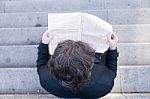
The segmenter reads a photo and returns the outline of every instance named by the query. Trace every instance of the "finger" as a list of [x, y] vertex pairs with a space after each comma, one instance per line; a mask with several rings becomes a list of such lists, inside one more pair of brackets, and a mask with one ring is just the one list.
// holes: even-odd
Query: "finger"
[[49, 30], [48, 30], [46, 31], [45, 32], [43, 35], [44, 36], [48, 38], [49, 38], [49, 33], [50, 35]]
[[118, 40], [118, 37], [116, 33], [113, 33], [116, 40]]
[[49, 31], [47, 31], [46, 35], [49, 39]]
[[111, 40], [114, 40], [115, 38], [115, 34], [113, 33], [111, 33]]
[[49, 39], [53, 39], [54, 35], [54, 33], [49, 31], [48, 35]]
[[112, 39], [112, 34], [111, 32], [108, 36], [108, 40], [111, 41]]
[[46, 36], [47, 35], [47, 31], [46, 30], [43, 34], [43, 36]]

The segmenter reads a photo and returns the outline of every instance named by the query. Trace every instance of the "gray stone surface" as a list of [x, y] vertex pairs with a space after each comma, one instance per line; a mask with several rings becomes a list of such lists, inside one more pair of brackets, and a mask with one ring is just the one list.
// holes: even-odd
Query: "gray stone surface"
[[121, 88], [122, 92], [150, 92], [150, 76], [149, 78], [150, 72], [150, 67], [148, 66], [141, 66], [137, 67], [134, 66], [130, 67], [121, 67], [120, 71], [121, 79], [120, 78], [121, 82]]
[[147, 8], [145, 7], [150, 8], [150, 0], [140, 0], [141, 8]]
[[4, 10], [5, 5], [3, 1], [0, 1], [0, 13], [2, 13], [6, 10]]
[[[48, 23], [47, 24], [48, 18], [48, 13], [46, 12], [31, 12], [29, 13], [0, 13], [0, 28], [10, 28], [15, 27], [13, 28], [20, 27], [47, 27]], [[95, 15], [105, 20], [107, 20], [107, 12], [104, 10], [100, 11], [84, 11], [82, 12], [87, 12]], [[66, 12], [66, 11], [57, 11], [53, 12], [53, 11], [50, 13], [62, 12]], [[67, 11], [67, 13], [68, 12], [70, 11]]]
[[[127, 9], [146, 8], [150, 7], [150, 1], [148, 0], [83, 0], [71, 0], [73, 1], [67, 0], [34, 0], [1, 0], [0, 2], [4, 2], [5, 4], [5, 6], [1, 6], [2, 10], [2, 12], [10, 13], [19, 12], [41, 12], [58, 11], [70, 11], [87, 10], [94, 10], [111, 9]], [[27, 6], [29, 7], [26, 7]]]
[[113, 28], [114, 32], [116, 32], [118, 34], [119, 40], [118, 42], [123, 43], [146, 43], [150, 42], [150, 24], [147, 24], [143, 25], [114, 25]]
[[[0, 68], [0, 76], [1, 74], [0, 83], [0, 93], [6, 94], [13, 93], [47, 93], [40, 85], [38, 76], [36, 70], [36, 68]], [[116, 79], [115, 80], [115, 85], [112, 91], [112, 93], [121, 92], [121, 93], [128, 92], [150, 92], [150, 80], [149, 76], [150, 72], [150, 66], [131, 66], [133, 67], [125, 66], [121, 66], [123, 67], [119, 67], [118, 70], [119, 71]], [[120, 82], [120, 86], [119, 84]], [[119, 80], [116, 80], [117, 79]], [[115, 88], [116, 87], [118, 88]]]
[[150, 0], [105, 0], [105, 9], [136, 9], [145, 8], [149, 8], [150, 6]]
[[[3, 1], [21, 1], [19, 0], [0, 0]], [[21, 0], [24, 1], [26, 0]]]
[[[61, 99], [63, 98], [59, 98], [54, 96], [50, 94], [8, 94], [6, 95], [0, 95], [0, 98], [5, 99]], [[150, 98], [150, 94], [148, 93], [137, 93], [123, 94], [118, 93], [120, 94], [112, 94], [112, 93], [107, 95], [106, 96], [101, 98], [102, 99], [149, 99]]]
[[[140, 0], [105, 0], [105, 5], [107, 9], [131, 9], [140, 8]], [[146, 0], [141, 0], [144, 1]]]
[[5, 11], [8, 12], [41, 12], [58, 11], [62, 11], [66, 10], [64, 11], [72, 10], [70, 11], [83, 10], [99, 10], [104, 9], [104, 0], [83, 0], [85, 1], [81, 0], [71, 0], [73, 1], [67, 0], [23, 0], [25, 1], [20, 0], [18, 1], [6, 1], [5, 6]]
[[149, 24], [150, 22], [150, 17], [149, 19], [150, 14], [150, 10], [148, 9], [127, 9], [129, 10], [125, 9], [121, 9], [111, 10], [112, 9], [108, 10], [108, 22], [111, 22], [109, 23], [117, 25], [121, 25], [124, 24], [122, 25], [137, 24]]
[[42, 35], [47, 29], [47, 27], [32, 27], [30, 28], [1, 28], [0, 31], [0, 37], [3, 37], [0, 39], [0, 43], [1, 47], [3, 45], [33, 45], [37, 44], [41, 41]]
[[[40, 41], [42, 36], [42, 32], [43, 34], [46, 29], [47, 31], [47, 27], [30, 27], [26, 28], [1, 28], [0, 31], [0, 37], [3, 37], [0, 40], [0, 44], [1, 46], [6, 45], [31, 45], [38, 44]], [[150, 38], [150, 24], [146, 24], [148, 25], [114, 25], [113, 28], [114, 32], [116, 32], [118, 34], [119, 40], [118, 42], [121, 43], [149, 43], [150, 41], [149, 36]]]
[[4, 95], [0, 95], [0, 99], [61, 99], [63, 98], [59, 98], [54, 96], [50, 94], [8, 94]]
[[[106, 10], [96, 11], [82, 11], [85, 12], [91, 13], [107, 21], [107, 16], [108, 18], [108, 22], [109, 22], [115, 25], [124, 24], [124, 25], [129, 24], [149, 24], [150, 22], [150, 17], [149, 19], [150, 14], [150, 10], [148, 9], [129, 9], [131, 10], [124, 9], [121, 9], [117, 10], [108, 10], [108, 17]], [[0, 13], [0, 28], [19, 27], [47, 27], [47, 13], [41, 12], [31, 12], [29, 13]], [[62, 11], [58, 11], [56, 12], [60, 12]]]
[[150, 44], [148, 43], [143, 44], [145, 43], [123, 43], [125, 44], [121, 43], [123, 44], [118, 44], [118, 50], [120, 54], [119, 55], [119, 59], [118, 64], [123, 65], [149, 65], [150, 63], [150, 58], [148, 53], [150, 53]]
[[4, 68], [9, 67], [31, 67], [35, 66], [34, 67], [36, 66], [37, 52], [37, 46], [33, 46], [32, 45], [28, 46], [1, 46], [0, 49], [0, 67], [6, 67]]
[[121, 94], [109, 94], [104, 97], [100, 98], [103, 99], [149, 99], [150, 98], [150, 94], [148, 93], [123, 93]]
[[0, 91], [1, 95], [3, 92], [4, 94], [7, 93], [7, 94], [12, 93], [44, 93], [42, 92], [46, 93], [46, 92], [40, 85], [38, 76], [35, 68], [0, 68], [0, 76], [1, 74], [0, 81]]
[[0, 13], [0, 28], [5, 27], [3, 28], [14, 27], [36, 27], [43, 26], [47, 26], [47, 15], [48, 17], [47, 13], [39, 13], [33, 12], [35, 13]]
[[[36, 66], [37, 54], [37, 45], [28, 45], [22, 46], [18, 45], [20, 46], [0, 46], [0, 67], [34, 67]], [[137, 43], [129, 44], [124, 43], [122, 44], [118, 44], [118, 50], [120, 54], [119, 53], [118, 64], [121, 65], [149, 65], [150, 63], [150, 58], [148, 53], [150, 53], [150, 44], [143, 44]]]

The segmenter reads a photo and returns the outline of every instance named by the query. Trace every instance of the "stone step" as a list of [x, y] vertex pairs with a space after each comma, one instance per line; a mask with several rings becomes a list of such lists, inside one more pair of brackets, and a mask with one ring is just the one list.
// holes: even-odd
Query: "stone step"
[[146, 8], [150, 8], [150, 0], [105, 0], [105, 8], [108, 9], [135, 9]]
[[0, 5], [6, 5], [0, 9], [3, 10], [0, 12], [7, 12], [5, 13], [16, 12], [41, 12], [58, 11], [62, 11], [66, 10], [64, 11], [77, 10], [99, 10], [104, 9], [104, 0], [91, 0], [93, 1], [85, 0], [84, 1], [78, 0], [71, 0], [73, 1], [67, 0], [60, 0], [62, 1], [58, 0], [27, 0], [21, 1], [23, 0], [20, 0], [16, 1], [2, 1], [2, 4]]
[[50, 94], [1, 94], [0, 97], [0, 99], [63, 99]]
[[79, 0], [71, 0], [73, 1], [67, 0], [33, 0], [1, 0], [0, 3], [0, 12], [4, 13], [21, 12], [41, 12], [58, 11], [70, 11], [87, 10], [94, 10], [111, 9], [132, 9], [149, 8], [150, 6], [150, 1], [148, 0], [90, 0], [92, 1], [86, 0], [83, 1]]
[[127, 10], [126, 9], [122, 10], [110, 10], [112, 9], [108, 10], [108, 14], [107, 17], [108, 15], [108, 20], [106, 20], [112, 24], [121, 24], [119, 25], [123, 24], [127, 24], [125, 25], [132, 24], [146, 24], [150, 23], [150, 19], [148, 18], [150, 13], [150, 9], [135, 9], [137, 10], [133, 9]]
[[[0, 81], [0, 94], [4, 94], [17, 93], [15, 94], [23, 93], [27, 94], [32, 93], [47, 93], [40, 85], [38, 76], [36, 70], [36, 68], [0, 68], [0, 76], [1, 74]], [[137, 66], [122, 66], [118, 67], [118, 74], [115, 80], [114, 89], [113, 87], [112, 93], [123, 93], [134, 93], [134, 92], [138, 93], [142, 92], [141, 93], [147, 92], [146, 93], [150, 92], [150, 76], [149, 78], [150, 72], [150, 66], [144, 66], [141, 65]]]
[[[61, 99], [63, 98], [56, 97], [50, 94], [2, 94], [1, 96], [0, 94], [0, 98], [3, 99], [52, 99], [50, 98], [55, 99]], [[122, 93], [124, 94], [119, 93], [115, 94], [112, 93], [108, 94], [104, 97], [100, 98], [103, 99], [149, 99], [150, 98], [150, 94], [148, 93], [132, 93], [126, 94], [128, 93]]]
[[[149, 19], [150, 13], [150, 9], [113, 9], [115, 10], [109, 9], [111, 10], [107, 10], [89, 11], [83, 11], [97, 16], [109, 22], [114, 25], [121, 25], [138, 24], [150, 24], [150, 17]], [[27, 13], [0, 13], [0, 28], [4, 28], [21, 27], [47, 27], [47, 20], [48, 22], [47, 15], [48, 17], [47, 12], [31, 12]], [[66, 12], [64, 11], [60, 11], [61, 12]], [[55, 11], [55, 12], [59, 12], [59, 11]], [[69, 12], [68, 10], [67, 12]]]
[[119, 40], [118, 42], [123, 43], [143, 43], [150, 42], [150, 38], [149, 40], [150, 34], [150, 25], [148, 24], [140, 24], [138, 25], [113, 25], [114, 32], [116, 32], [118, 34]]
[[[47, 27], [30, 27], [26, 28], [0, 28], [0, 37], [3, 37], [0, 40], [0, 44], [1, 46], [14, 45], [33, 45], [38, 44], [41, 40], [42, 35], [47, 29]], [[149, 40], [150, 34], [150, 24], [142, 24], [140, 25], [113, 25], [114, 32], [115, 31], [118, 35], [119, 39], [119, 43], [145, 43], [150, 42], [150, 38]]]
[[[23, 46], [21, 45], [19, 46], [0, 46], [0, 53], [1, 51], [0, 58], [0, 67], [21, 67], [19, 66], [26, 67], [34, 67], [36, 66], [37, 54], [37, 45], [27, 45]], [[141, 43], [120, 43], [119, 45], [118, 43], [118, 48], [119, 54], [120, 52], [118, 64], [121, 65], [149, 65], [150, 63], [150, 58], [148, 53], [150, 53], [150, 43], [145, 43], [147, 44]]]
[[150, 93], [125, 93], [119, 94], [121, 93], [117, 94], [111, 94], [113, 93], [106, 95], [107, 96], [100, 98], [103, 99], [150, 99]]

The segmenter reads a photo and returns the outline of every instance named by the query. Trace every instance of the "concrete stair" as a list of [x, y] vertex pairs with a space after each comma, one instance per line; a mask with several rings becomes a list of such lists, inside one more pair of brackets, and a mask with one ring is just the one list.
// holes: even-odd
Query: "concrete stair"
[[[16, 94], [14, 95], [0, 95], [0, 98], [5, 99], [56, 99], [56, 98], [56, 97], [49, 94], [24, 94], [26, 95], [22, 94]], [[149, 97], [150, 95], [146, 93], [142, 94], [110, 94], [100, 99], [149, 99]], [[58, 99], [63, 99], [61, 98], [57, 98]]]
[[118, 64], [118, 74], [115, 80], [115, 85], [111, 93], [101, 99], [150, 99], [150, 55], [149, 57], [150, 49], [150, 0], [71, 0], [73, 1], [67, 0], [0, 0], [0, 77], [0, 99], [42, 99], [59, 98], [47, 93], [40, 85], [38, 76], [36, 70], [37, 46], [41, 39], [42, 34], [47, 28], [47, 13], [54, 12], [66, 12], [81, 11], [90, 13], [95, 15], [111, 23], [113, 26], [114, 31], [118, 34], [119, 40], [118, 49], [120, 53]]

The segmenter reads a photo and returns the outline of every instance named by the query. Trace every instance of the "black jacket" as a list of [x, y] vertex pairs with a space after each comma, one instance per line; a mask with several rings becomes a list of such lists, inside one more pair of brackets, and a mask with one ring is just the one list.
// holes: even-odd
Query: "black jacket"
[[60, 85], [58, 81], [53, 78], [48, 69], [47, 63], [51, 55], [49, 55], [48, 49], [48, 45], [46, 44], [40, 43], [39, 47], [38, 48], [38, 53], [37, 66], [37, 70], [39, 77], [41, 86], [47, 91], [52, 94], [59, 97], [68, 98], [91, 98], [89, 99], [95, 98], [99, 98], [106, 95], [107, 94], [111, 91], [114, 85], [114, 80], [117, 74], [117, 58], [118, 56], [117, 49], [115, 50], [110, 50], [106, 51], [106, 53], [102, 54], [98, 53], [95, 53], [95, 56], [93, 68], [91, 74], [91, 78], [89, 82], [80, 88], [82, 89], [77, 92], [78, 93], [74, 93]]

